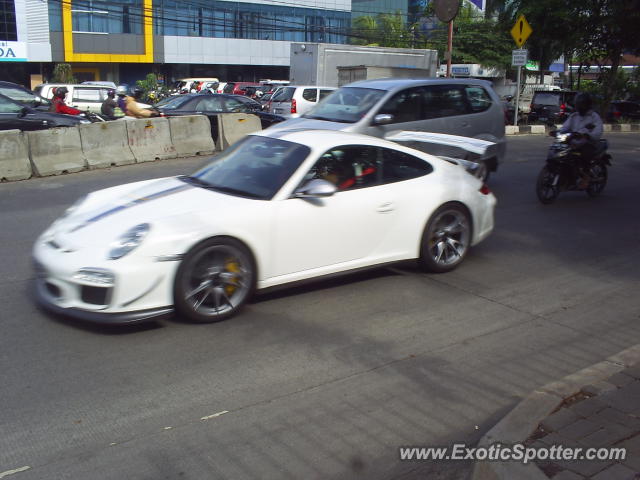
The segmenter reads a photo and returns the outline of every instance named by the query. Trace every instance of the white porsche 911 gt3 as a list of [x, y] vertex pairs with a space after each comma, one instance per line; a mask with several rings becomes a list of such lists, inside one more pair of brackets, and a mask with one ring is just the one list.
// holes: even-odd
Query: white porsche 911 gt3
[[246, 137], [192, 175], [136, 182], [93, 192], [73, 205], [39, 237], [34, 247], [37, 299], [48, 309], [82, 319], [108, 323], [129, 323], [157, 319], [175, 312], [195, 322], [214, 322], [234, 315], [255, 290], [397, 261], [417, 258], [428, 271], [445, 272], [459, 266], [470, 248], [492, 232], [495, 197], [477, 177], [469, 173], [470, 162], [439, 158], [393, 142], [363, 135], [329, 131], [265, 131]]

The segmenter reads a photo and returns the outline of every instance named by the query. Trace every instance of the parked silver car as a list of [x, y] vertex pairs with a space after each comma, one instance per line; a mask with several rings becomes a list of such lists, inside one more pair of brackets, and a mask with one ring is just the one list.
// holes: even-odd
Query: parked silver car
[[[335, 91], [304, 115], [278, 124], [270, 128], [285, 129], [297, 128], [314, 129], [329, 129], [355, 132], [383, 138], [396, 131], [419, 131], [450, 134], [497, 142], [496, 155], [485, 160], [488, 171], [495, 171], [505, 155], [506, 146], [503, 108], [501, 102], [488, 81], [472, 79], [404, 79], [379, 79], [354, 82]], [[429, 152], [437, 154], [451, 154], [440, 150]]]
[[304, 114], [314, 107], [318, 101], [323, 99], [336, 89], [332, 87], [303, 86], [285, 86], [279, 87], [270, 100], [271, 104], [268, 112], [290, 118], [295, 118]]

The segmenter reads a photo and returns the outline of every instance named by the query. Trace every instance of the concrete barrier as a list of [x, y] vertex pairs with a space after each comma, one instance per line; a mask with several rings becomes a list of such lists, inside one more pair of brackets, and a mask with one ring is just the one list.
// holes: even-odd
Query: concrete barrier
[[79, 126], [82, 149], [89, 169], [98, 168], [106, 168], [112, 166], [134, 164], [135, 160], [134, 156], [129, 146], [126, 125], [124, 120], [101, 122], [84, 125]]
[[19, 130], [9, 130], [5, 131], [0, 131], [0, 181], [9, 181], [22, 180], [30, 178], [32, 174], [32, 168], [29, 158], [28, 141], [26, 136]]
[[612, 131], [612, 127], [611, 124], [604, 124], [603, 127], [603, 132], [610, 132]]
[[260, 119], [257, 115], [240, 113], [218, 114], [218, 140], [216, 146], [217, 150], [223, 150], [236, 142], [248, 134], [262, 130]]
[[629, 124], [622, 124], [620, 125], [621, 129], [620, 132], [630, 132], [631, 130], [631, 125]]
[[127, 130], [129, 146], [137, 163], [172, 158], [176, 156], [176, 151], [171, 142], [171, 137], [169, 125], [167, 118], [152, 118], [148, 119], [144, 119], [124, 120]]
[[530, 133], [533, 134], [545, 134], [545, 126], [543, 125], [531, 125], [531, 129]]
[[204, 115], [192, 115], [184, 116], [168, 117], [171, 137], [171, 142], [175, 149], [177, 156], [183, 156], [205, 155], [213, 153], [215, 146], [211, 133], [211, 125], [208, 117]]
[[505, 134], [508, 135], [514, 135], [519, 133], [519, 127], [517, 126], [512, 125], [508, 125], [506, 126], [505, 127]]
[[60, 127], [46, 130], [27, 132], [31, 162], [34, 173], [39, 176], [48, 176], [81, 171], [86, 168], [86, 161], [82, 150], [79, 129], [75, 127]]

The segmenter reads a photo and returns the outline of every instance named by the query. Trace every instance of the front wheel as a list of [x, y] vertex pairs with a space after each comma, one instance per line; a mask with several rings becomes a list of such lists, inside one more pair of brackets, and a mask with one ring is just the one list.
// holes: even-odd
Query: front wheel
[[246, 301], [252, 292], [255, 281], [255, 269], [251, 255], [242, 243], [230, 238], [212, 238], [198, 245], [185, 256], [177, 272], [174, 287], [174, 301], [177, 312], [192, 321], [200, 323], [209, 323], [223, 320], [235, 314]]
[[445, 204], [436, 210], [427, 224], [422, 238], [420, 262], [423, 267], [430, 272], [441, 273], [455, 269], [465, 258], [471, 242], [471, 221], [465, 208], [455, 204]]
[[604, 189], [606, 185], [607, 181], [608, 175], [607, 169], [605, 165], [600, 163], [596, 163], [591, 167], [589, 172], [590, 180], [586, 192], [589, 197], [595, 197], [599, 195]]
[[558, 186], [554, 184], [555, 175], [545, 166], [539, 173], [536, 184], [536, 193], [540, 202], [544, 204], [550, 204], [554, 202], [559, 193]]

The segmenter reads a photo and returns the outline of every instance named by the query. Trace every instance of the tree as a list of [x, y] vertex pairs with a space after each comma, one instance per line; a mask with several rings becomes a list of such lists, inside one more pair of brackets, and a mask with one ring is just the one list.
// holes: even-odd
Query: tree
[[157, 76], [153, 73], [149, 73], [144, 80], [139, 80], [135, 82], [137, 86], [143, 89], [144, 94], [145, 98], [149, 99], [149, 94], [152, 92], [156, 92], [159, 90], [159, 86]]
[[371, 16], [364, 16], [358, 17], [353, 21], [351, 33], [352, 37], [352, 43], [360, 45], [366, 45], [401, 48], [411, 48], [415, 46], [415, 25], [406, 22], [401, 12], [399, 11], [393, 14], [379, 14], [375, 17]]
[[55, 65], [53, 70], [52, 83], [73, 84], [77, 83], [76, 79], [73, 75], [72, 69], [70, 64], [66, 63], [59, 63]]

